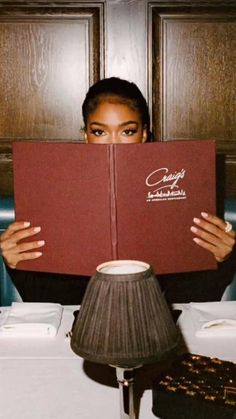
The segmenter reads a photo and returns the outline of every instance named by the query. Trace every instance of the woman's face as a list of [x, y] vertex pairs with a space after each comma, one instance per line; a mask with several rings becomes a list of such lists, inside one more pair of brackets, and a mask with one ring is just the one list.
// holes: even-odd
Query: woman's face
[[146, 141], [147, 135], [146, 129], [143, 126], [139, 113], [126, 104], [124, 104], [117, 102], [112, 102], [108, 100], [101, 101], [95, 110], [95, 111], [90, 114], [88, 118], [85, 133], [85, 139], [87, 143], [98, 144], [116, 144], [120, 143], [124, 144], [131, 143], [141, 143]]

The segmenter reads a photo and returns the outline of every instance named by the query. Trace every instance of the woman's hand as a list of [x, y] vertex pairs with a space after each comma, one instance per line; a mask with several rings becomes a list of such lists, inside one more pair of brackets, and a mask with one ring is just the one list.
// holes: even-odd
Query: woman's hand
[[210, 251], [214, 256], [217, 262], [221, 262], [225, 260], [229, 256], [232, 251], [235, 244], [235, 233], [232, 229], [229, 233], [225, 231], [226, 227], [227, 226], [225, 222], [216, 216], [202, 212], [201, 214], [202, 218], [194, 218], [193, 220], [196, 225], [191, 227], [191, 231], [196, 235], [193, 239], [198, 245]]
[[0, 236], [0, 247], [2, 255], [6, 263], [9, 267], [14, 269], [20, 261], [27, 260], [35, 259], [41, 256], [43, 252], [35, 251], [46, 243], [42, 240], [38, 241], [25, 242], [21, 242], [23, 239], [31, 237], [40, 232], [41, 228], [39, 227], [30, 227], [30, 222], [15, 222], [8, 226], [7, 230]]

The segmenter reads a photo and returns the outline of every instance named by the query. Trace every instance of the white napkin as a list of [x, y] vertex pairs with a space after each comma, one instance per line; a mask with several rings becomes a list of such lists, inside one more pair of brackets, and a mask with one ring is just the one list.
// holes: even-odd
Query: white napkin
[[219, 301], [221, 302], [198, 303], [190, 303], [190, 309], [189, 314], [191, 315], [195, 330], [195, 336], [200, 337], [225, 337], [236, 336], [236, 301]]
[[61, 320], [63, 308], [60, 304], [50, 303], [28, 303], [14, 302], [8, 311], [5, 312], [0, 319], [0, 336], [15, 337], [52, 337], [56, 336]]

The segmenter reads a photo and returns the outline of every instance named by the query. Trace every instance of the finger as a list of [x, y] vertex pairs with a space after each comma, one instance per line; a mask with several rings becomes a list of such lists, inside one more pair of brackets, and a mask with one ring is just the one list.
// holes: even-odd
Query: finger
[[225, 221], [215, 215], [210, 214], [206, 212], [201, 212], [201, 216], [208, 221], [216, 226], [217, 226], [223, 231], [224, 231], [226, 226]]
[[196, 235], [203, 240], [212, 244], [219, 247], [226, 246], [232, 249], [234, 245], [235, 241], [232, 237], [227, 237], [226, 233], [223, 234], [225, 235], [220, 234], [210, 227], [208, 227], [208, 231], [207, 232], [207, 227], [204, 225], [205, 230], [202, 230], [202, 229], [195, 226], [191, 226], [190, 230]]
[[227, 256], [231, 253], [232, 249], [226, 246], [222, 247], [217, 247], [212, 244], [201, 239], [197, 237], [194, 237], [193, 239], [196, 244], [205, 249], [211, 252], [215, 257], [215, 258], [218, 262], [222, 262], [225, 258]]
[[4, 246], [2, 246], [3, 248], [2, 253], [3, 257], [8, 258], [6, 257], [10, 254], [9, 253], [13, 254], [17, 255], [16, 254], [32, 250], [39, 248], [43, 246], [44, 246], [45, 242], [44, 240], [39, 240], [41, 241], [38, 241], [22, 243], [15, 245], [14, 245], [11, 243], [6, 242]]
[[45, 241], [44, 240], [40, 240], [38, 241], [30, 242], [26, 243], [22, 243], [17, 246], [18, 253], [27, 252], [31, 250], [37, 249], [44, 246], [45, 245]]
[[21, 230], [28, 228], [30, 226], [30, 222], [26, 222], [26, 221], [24, 222], [15, 222], [9, 225], [7, 229], [3, 232], [1, 236], [1, 240], [5, 240], [13, 234], [18, 231]]
[[42, 256], [42, 252], [27, 252], [19, 254], [19, 262], [22, 261], [26, 260], [30, 260], [38, 258], [41, 256]]
[[40, 232], [41, 231], [41, 227], [37, 226], [39, 227], [33, 227], [18, 231], [18, 230], [7, 237], [4, 237], [2, 234], [1, 241], [1, 248], [5, 248], [5, 246], [8, 246], [8, 248], [14, 247], [18, 242], [22, 240], [30, 237]]
[[9, 264], [8, 265], [10, 268], [15, 269], [18, 263], [19, 263], [23, 261], [31, 260], [36, 259], [42, 256], [42, 252], [28, 252], [24, 253], [18, 254], [16, 258]]
[[219, 228], [223, 233], [227, 234], [227, 236], [235, 237], [235, 232], [234, 230], [230, 230], [232, 231], [226, 233], [225, 228], [226, 230], [227, 225], [225, 221], [218, 217], [214, 215], [204, 212], [201, 213], [201, 214], [203, 218]]
[[199, 219], [200, 218], [194, 218], [193, 220], [197, 227], [192, 226], [191, 231], [199, 236], [216, 244], [220, 242], [224, 242], [226, 244], [230, 246], [234, 246], [234, 231], [231, 235], [223, 230], [217, 225], [211, 223], [207, 221]]

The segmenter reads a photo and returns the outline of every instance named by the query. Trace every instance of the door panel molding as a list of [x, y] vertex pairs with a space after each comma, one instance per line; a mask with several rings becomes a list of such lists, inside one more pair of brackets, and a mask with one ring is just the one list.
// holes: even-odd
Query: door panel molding
[[[190, 2], [188, 6], [183, 2], [152, 2], [148, 3], [149, 29], [149, 40], [148, 44], [150, 89], [149, 91], [150, 97], [152, 92], [152, 105], [153, 127], [155, 138], [162, 141], [182, 139], [215, 139], [217, 143], [217, 150], [225, 155], [226, 170], [228, 179], [235, 179], [236, 131], [236, 102], [235, 98], [236, 72], [236, 4], [232, 2]], [[227, 181], [226, 196], [235, 196], [235, 188], [233, 182]]]
[[104, 76], [104, 35], [103, 31], [104, 19], [104, 7], [103, 3], [77, 4], [70, 5], [55, 3], [51, 5], [41, 4], [25, 4], [14, 6], [8, 4], [0, 9], [0, 88], [1, 92], [0, 105], [0, 195], [13, 194], [12, 172], [11, 145], [15, 140], [40, 141], [83, 141], [81, 131], [83, 125], [82, 120], [81, 108], [84, 97], [90, 85]]

